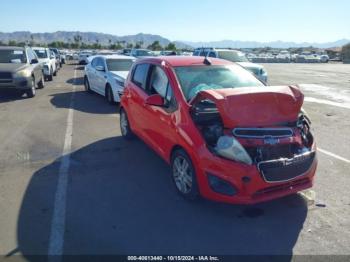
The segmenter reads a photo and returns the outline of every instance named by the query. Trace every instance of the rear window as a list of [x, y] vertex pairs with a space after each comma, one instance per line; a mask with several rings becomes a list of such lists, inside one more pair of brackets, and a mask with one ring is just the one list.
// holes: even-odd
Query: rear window
[[139, 64], [141, 65], [137, 65], [134, 71], [133, 78], [132, 77], [132, 82], [138, 86], [143, 89], [146, 89], [146, 80], [148, 72], [149, 66], [148, 64]]
[[108, 59], [106, 60], [108, 71], [129, 71], [133, 63], [133, 60], [129, 59]]
[[2, 49], [4, 50], [0, 50], [0, 63], [26, 63], [27, 61], [26, 56], [24, 50], [20, 50]]

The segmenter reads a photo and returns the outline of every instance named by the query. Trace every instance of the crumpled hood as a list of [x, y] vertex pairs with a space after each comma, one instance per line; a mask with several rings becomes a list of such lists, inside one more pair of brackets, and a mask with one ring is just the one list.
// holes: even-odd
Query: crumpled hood
[[297, 86], [267, 86], [265, 87], [255, 87], [233, 88], [201, 91], [190, 103], [193, 104], [200, 100], [207, 99], [213, 101], [216, 105], [226, 128], [245, 127], [263, 127], [279, 125], [288, 122], [295, 122], [301, 109], [305, 97]]

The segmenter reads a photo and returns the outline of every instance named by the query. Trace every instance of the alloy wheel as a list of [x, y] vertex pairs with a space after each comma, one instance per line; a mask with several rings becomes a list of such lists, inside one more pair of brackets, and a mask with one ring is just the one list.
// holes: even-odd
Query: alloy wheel
[[187, 160], [183, 157], [179, 155], [174, 159], [173, 168], [173, 173], [174, 179], [176, 186], [180, 192], [184, 194], [188, 194], [191, 190], [192, 186], [192, 170], [190, 165]]

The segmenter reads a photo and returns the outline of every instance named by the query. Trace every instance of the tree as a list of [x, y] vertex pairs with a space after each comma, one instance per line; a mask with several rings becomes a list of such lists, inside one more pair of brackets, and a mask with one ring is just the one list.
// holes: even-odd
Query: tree
[[74, 41], [77, 47], [78, 46], [79, 47], [82, 41], [82, 36], [77, 34], [77, 35], [74, 36]]
[[133, 48], [133, 43], [127, 43], [126, 47], [129, 48]]
[[169, 43], [167, 47], [166, 46], [166, 50], [169, 50], [176, 51], [176, 45], [173, 43]]
[[150, 45], [149, 44], [148, 49], [150, 49], [154, 51], [162, 50], [162, 46], [160, 45], [159, 41], [155, 41]]
[[18, 43], [14, 40], [10, 40], [8, 43], [9, 46], [16, 46], [17, 44]]

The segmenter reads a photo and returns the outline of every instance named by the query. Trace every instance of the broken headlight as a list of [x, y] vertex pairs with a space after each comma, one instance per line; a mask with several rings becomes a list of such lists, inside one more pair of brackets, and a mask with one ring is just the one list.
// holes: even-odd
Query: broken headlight
[[234, 137], [228, 136], [221, 136], [218, 140], [215, 150], [219, 155], [225, 158], [232, 160], [250, 165], [252, 164], [252, 159], [243, 147]]

